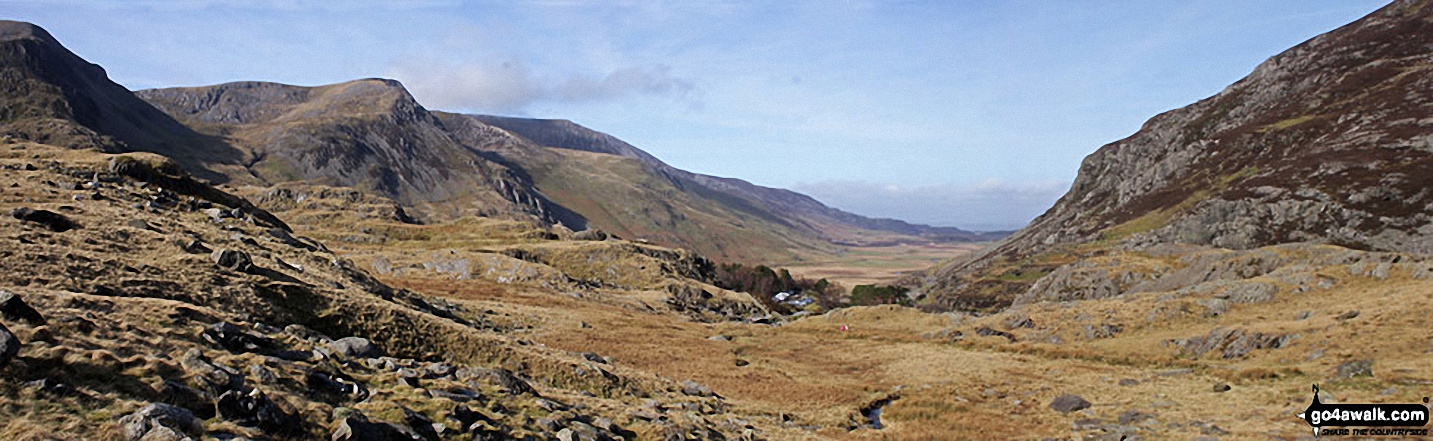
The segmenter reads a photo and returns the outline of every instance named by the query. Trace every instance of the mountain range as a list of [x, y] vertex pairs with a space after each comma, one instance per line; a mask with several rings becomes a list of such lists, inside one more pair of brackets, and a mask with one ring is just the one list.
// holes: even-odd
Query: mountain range
[[439, 221], [474, 215], [561, 224], [572, 230], [596, 228], [621, 237], [686, 248], [725, 260], [752, 261], [788, 260], [806, 255], [835, 252], [842, 245], [877, 242], [978, 241], [999, 237], [1001, 233], [979, 233], [864, 217], [831, 208], [803, 194], [679, 170], [626, 142], [568, 121], [457, 114], [427, 110], [396, 80], [366, 79], [315, 87], [256, 82], [130, 91], [107, 79], [102, 69], [74, 55], [43, 30], [25, 23], [1, 23], [7, 74], [22, 81], [7, 81], [4, 99], [13, 103], [0, 118], [0, 131], [18, 138], [119, 151], [146, 151], [167, 155], [196, 175], [221, 184], [263, 186], [292, 181], [355, 188], [392, 199], [411, 219]]

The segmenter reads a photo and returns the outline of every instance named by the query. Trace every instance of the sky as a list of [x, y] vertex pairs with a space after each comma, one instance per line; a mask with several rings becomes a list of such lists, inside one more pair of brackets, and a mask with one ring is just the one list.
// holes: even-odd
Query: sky
[[38, 23], [77, 54], [106, 68], [111, 79], [132, 89], [204, 85], [251, 79], [313, 86], [375, 76], [400, 80], [427, 109], [569, 120], [618, 137], [679, 168], [800, 191], [838, 208], [864, 215], [983, 230], [1018, 228], [1045, 210], [1068, 189], [1084, 156], [1137, 130], [1151, 116], [1214, 94], [1280, 51], [1374, 11], [1385, 1], [1345, 0], [908, 1], [892, 0], [747, 1], [743, 0], [629, 1], [563, 0], [455, 1], [0, 0], [0, 17]]

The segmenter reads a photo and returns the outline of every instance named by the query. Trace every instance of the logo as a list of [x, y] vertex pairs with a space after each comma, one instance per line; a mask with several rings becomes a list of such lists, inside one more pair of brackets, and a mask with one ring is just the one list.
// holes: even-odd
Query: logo
[[[1327, 435], [1377, 436], [1382, 435], [1409, 436], [1427, 436], [1428, 429], [1406, 429], [1397, 427], [1422, 427], [1429, 423], [1428, 408], [1425, 404], [1322, 404], [1318, 395], [1319, 386], [1314, 383], [1312, 404], [1298, 416], [1306, 421], [1312, 428], [1314, 436]], [[1378, 427], [1375, 429], [1319, 429], [1326, 426], [1337, 427]]]

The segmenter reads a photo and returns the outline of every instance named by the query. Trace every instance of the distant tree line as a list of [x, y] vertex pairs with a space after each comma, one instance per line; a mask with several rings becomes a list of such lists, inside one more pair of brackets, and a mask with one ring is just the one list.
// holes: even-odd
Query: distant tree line
[[734, 263], [719, 265], [716, 270], [713, 284], [724, 289], [752, 294], [760, 302], [770, 310], [786, 314], [792, 313], [796, 308], [792, 305], [774, 300], [772, 296], [784, 292], [798, 294], [812, 299], [818, 305], [827, 310], [844, 306], [846, 302], [845, 288], [824, 278], [817, 280], [793, 275], [786, 269], [777, 270], [763, 265], [750, 266]]

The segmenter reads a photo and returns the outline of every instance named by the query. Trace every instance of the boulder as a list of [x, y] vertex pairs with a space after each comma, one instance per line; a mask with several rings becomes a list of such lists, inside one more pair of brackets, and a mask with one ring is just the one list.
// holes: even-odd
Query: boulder
[[252, 267], [252, 258], [245, 252], [237, 250], [221, 249], [211, 253], [211, 258], [219, 267], [230, 270], [240, 272], [248, 272]]
[[286, 412], [260, 391], [256, 389], [247, 394], [235, 390], [226, 392], [220, 396], [216, 405], [216, 410], [221, 418], [242, 426], [258, 427], [271, 434], [298, 433], [302, 431], [299, 418]]
[[171, 380], [164, 380], [155, 387], [161, 402], [190, 410], [195, 416], [201, 419], [208, 419], [215, 416], [215, 405], [212, 395], [179, 382]]
[[227, 367], [214, 364], [204, 357], [198, 349], [191, 349], [181, 358], [180, 363], [190, 377], [195, 379], [206, 388], [216, 394], [221, 394], [226, 391], [242, 389], [244, 383], [243, 378], [237, 371]]
[[699, 384], [692, 380], [688, 379], [681, 382], [682, 390], [683, 393], [690, 396], [704, 397], [712, 395], [712, 391], [708, 388]]
[[367, 339], [359, 337], [346, 337], [330, 342], [327, 346], [335, 352], [350, 358], [369, 358], [376, 357], [381, 355], [377, 348]]
[[1050, 408], [1061, 413], [1069, 413], [1089, 408], [1092, 404], [1081, 397], [1076, 395], [1066, 393], [1059, 396], [1052, 401], [1049, 405]]
[[481, 379], [492, 382], [503, 388], [506, 393], [513, 395], [529, 394], [535, 396], [540, 396], [529, 384], [507, 369], [464, 368], [457, 371], [456, 376], [463, 381], [469, 381], [477, 379]]
[[347, 416], [342, 418], [330, 437], [331, 441], [413, 441], [415, 438], [404, 430], [391, 424], [382, 422], [371, 422], [361, 413], [354, 411]]
[[454, 410], [447, 414], [446, 418], [457, 423], [458, 429], [461, 433], [471, 430], [473, 425], [479, 422], [487, 422], [491, 421], [487, 416], [468, 407], [463, 405], [455, 405]]
[[585, 230], [572, 234], [572, 240], [583, 241], [603, 241], [608, 239], [609, 235], [600, 229], [593, 228]]
[[370, 393], [365, 386], [341, 373], [330, 373], [318, 371], [311, 371], [305, 377], [305, 384], [309, 391], [317, 394], [326, 400], [331, 402], [346, 401], [359, 402], [368, 398]]
[[1374, 361], [1370, 360], [1355, 360], [1346, 362], [1337, 365], [1336, 372], [1337, 378], [1343, 379], [1361, 376], [1373, 377], [1372, 366]]
[[210, 326], [201, 332], [201, 337], [210, 343], [234, 353], [266, 352], [276, 346], [272, 339], [250, 333], [236, 325], [221, 321]]
[[80, 225], [60, 214], [45, 210], [37, 210], [25, 207], [20, 207], [11, 211], [11, 215], [17, 219], [26, 222], [35, 223], [45, 227], [55, 232], [64, 232], [73, 229], [80, 228]]
[[135, 441], [146, 439], [185, 439], [174, 437], [180, 434], [197, 436], [203, 432], [203, 424], [188, 410], [178, 407], [161, 403], [152, 403], [135, 412], [120, 418], [118, 422], [125, 439]]
[[0, 290], [0, 315], [7, 319], [12, 320], [23, 321], [33, 326], [41, 326], [47, 324], [43, 315], [23, 301], [20, 296], [11, 292]]
[[0, 323], [0, 368], [4, 367], [17, 356], [21, 346], [19, 339]]

